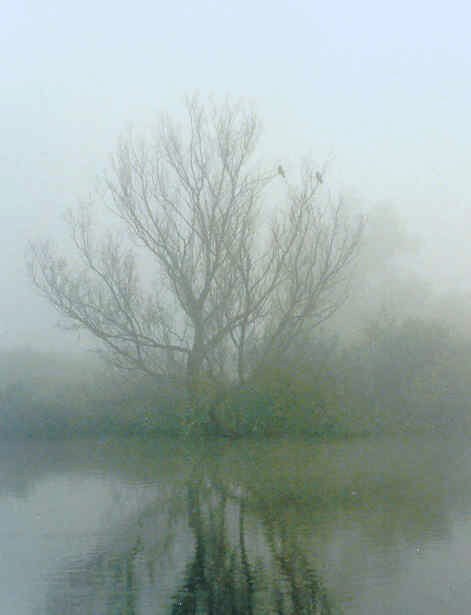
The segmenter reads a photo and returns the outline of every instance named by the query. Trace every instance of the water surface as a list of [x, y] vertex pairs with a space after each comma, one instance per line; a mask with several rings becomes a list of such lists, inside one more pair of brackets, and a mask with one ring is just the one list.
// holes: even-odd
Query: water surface
[[468, 612], [471, 604], [471, 458], [466, 437], [437, 436], [370, 439], [324, 443], [296, 440], [200, 443], [187, 441], [126, 439], [0, 444], [0, 602], [5, 613], [45, 615], [54, 614], [256, 613], [435, 614]]

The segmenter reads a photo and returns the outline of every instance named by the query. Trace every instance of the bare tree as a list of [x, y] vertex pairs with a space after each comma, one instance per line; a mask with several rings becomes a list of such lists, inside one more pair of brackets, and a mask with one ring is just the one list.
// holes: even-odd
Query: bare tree
[[[156, 377], [178, 376], [193, 393], [202, 379], [217, 383], [244, 383], [266, 360], [277, 360], [302, 333], [330, 317], [341, 304], [347, 268], [357, 250], [362, 230], [362, 220], [351, 222], [342, 205], [321, 198], [319, 172], [311, 163], [303, 166], [298, 184], [282, 181], [276, 167], [264, 171], [254, 159], [260, 131], [257, 116], [241, 105], [228, 102], [211, 108], [192, 98], [187, 101], [185, 127], [164, 116], [155, 140], [140, 141], [131, 136], [121, 140], [105, 182], [113, 213], [121, 219], [132, 240], [152, 257], [158, 281], [147, 288], [139, 274], [135, 248], [131, 249], [122, 238], [110, 235], [96, 242], [89, 208], [82, 208], [68, 218], [74, 242], [82, 263], [77, 268], [58, 255], [48, 243], [34, 244], [30, 261], [32, 279], [37, 288], [73, 326], [86, 329], [99, 339], [119, 367], [143, 371]], [[277, 188], [284, 196], [284, 205], [276, 211], [262, 212]]]

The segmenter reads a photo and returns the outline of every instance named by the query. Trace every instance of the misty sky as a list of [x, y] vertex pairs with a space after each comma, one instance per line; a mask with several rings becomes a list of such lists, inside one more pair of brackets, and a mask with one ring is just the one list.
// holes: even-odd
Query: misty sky
[[290, 170], [299, 155], [308, 152], [321, 163], [332, 156], [331, 189], [364, 202], [368, 207], [377, 202], [390, 202], [402, 213], [411, 231], [422, 236], [424, 265], [443, 286], [467, 286], [470, 268], [471, 188], [470, 176], [471, 150], [471, 10], [467, 2], [409, 2], [284, 0], [223, 2], [204, 0], [67, 2], [55, 0], [6, 0], [2, 5], [0, 32], [1, 111], [0, 116], [0, 348], [8, 344], [50, 344], [52, 325], [57, 318], [31, 288], [23, 261], [28, 240], [61, 235], [63, 212], [91, 189], [95, 176], [103, 170], [119, 136], [131, 123], [139, 127], [148, 126], [160, 109], [174, 110], [187, 92], [249, 98], [255, 103], [263, 122], [268, 150]]

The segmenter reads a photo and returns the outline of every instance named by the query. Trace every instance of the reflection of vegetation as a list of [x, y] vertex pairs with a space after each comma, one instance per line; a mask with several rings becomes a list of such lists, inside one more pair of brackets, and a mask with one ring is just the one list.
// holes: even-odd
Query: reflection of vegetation
[[184, 561], [191, 554], [192, 538], [188, 526], [184, 501], [175, 493], [160, 500], [127, 524], [108, 529], [108, 543], [97, 545], [92, 554], [71, 562], [65, 562], [60, 584], [54, 583], [50, 588], [46, 611], [48, 615], [68, 615], [88, 613], [95, 615], [134, 615], [145, 612], [167, 612], [172, 590], [184, 570]]
[[[171, 612], [175, 615], [183, 615], [193, 613], [245, 613], [249, 615], [254, 613], [254, 579], [246, 553], [244, 527], [244, 512], [242, 507], [239, 511], [239, 520], [238, 544], [231, 545], [226, 534], [225, 522], [227, 497], [218, 495], [209, 510], [207, 502], [203, 501], [201, 490], [191, 484], [188, 496], [190, 523], [195, 539], [195, 550], [193, 559], [187, 569], [186, 579], [177, 595]], [[206, 497], [211, 496], [206, 488]]]
[[136, 484], [156, 483], [160, 485], [171, 480], [174, 488], [186, 481], [196, 459], [200, 456], [201, 445], [196, 442], [192, 442], [164, 437], [154, 438], [128, 437], [124, 438], [108, 438], [100, 440], [68, 440], [48, 441], [34, 440], [26, 442], [3, 443], [0, 449], [0, 464], [2, 471], [0, 478], [0, 494], [9, 493], [22, 495], [45, 480], [64, 475], [75, 476], [92, 475], [98, 477], [103, 476]]
[[[469, 511], [469, 471], [467, 438], [414, 437], [377, 440], [363, 439], [325, 444], [286, 440], [274, 442], [233, 442], [230, 448], [219, 442], [206, 446], [205, 456], [190, 447], [177, 449], [163, 443], [133, 454], [122, 441], [108, 447], [108, 464], [88, 466], [89, 470], [112, 469], [125, 480], [154, 482], [160, 494], [154, 505], [125, 526], [107, 529], [107, 543], [97, 545], [93, 556], [65, 564], [63, 578], [51, 591], [48, 615], [172, 612], [176, 615], [192, 613], [329, 613], [336, 606], [348, 601], [369, 582], [368, 571], [372, 561], [379, 561], [385, 581], [392, 585], [404, 564], [404, 553], [437, 541], [448, 541], [454, 518]], [[60, 451], [75, 451], [79, 444], [74, 441]], [[135, 441], [136, 450], [143, 441]], [[117, 464], [120, 453], [122, 469]]]
[[303, 550], [297, 543], [297, 536], [290, 534], [286, 531], [286, 525], [282, 525], [277, 541], [274, 525], [269, 525], [267, 534], [271, 553], [280, 571], [280, 585], [275, 588], [276, 613], [293, 613], [327, 615], [332, 613], [331, 606], [319, 577], [312, 568]]
[[[247, 512], [244, 500], [228, 493], [221, 485], [193, 484], [189, 488], [188, 496], [190, 523], [195, 538], [195, 548], [192, 560], [187, 567], [185, 579], [176, 597], [171, 611], [173, 615], [185, 615], [194, 613], [248, 615], [259, 613], [276, 613], [280, 615], [290, 613], [328, 615], [331, 611], [322, 583], [309, 564], [295, 540], [288, 539], [285, 529], [280, 532], [273, 524], [266, 526], [262, 536], [254, 531], [254, 527], [246, 527]], [[249, 547], [249, 542], [264, 537], [257, 558]]]
[[186, 509], [182, 508], [181, 492], [157, 504], [140, 517], [136, 523], [121, 529], [115, 544], [100, 549], [97, 554], [68, 566], [60, 593], [51, 592], [48, 607], [48, 614], [98, 613], [135, 615], [145, 612], [168, 612], [174, 615], [203, 614], [257, 615], [263, 613], [328, 615], [331, 611], [323, 586], [297, 541], [281, 527], [264, 519], [256, 519], [248, 511], [248, 504], [241, 495], [230, 488], [202, 478], [188, 483], [186, 494]]

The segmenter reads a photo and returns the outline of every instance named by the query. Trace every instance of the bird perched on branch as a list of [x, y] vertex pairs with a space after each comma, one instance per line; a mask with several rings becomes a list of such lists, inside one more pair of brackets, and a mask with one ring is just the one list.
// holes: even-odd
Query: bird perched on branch
[[286, 179], [285, 171], [281, 165], [278, 165], [278, 174], [284, 179]]
[[323, 178], [322, 174], [318, 171], [316, 173], [316, 178], [319, 184], [322, 184], [323, 182]]

